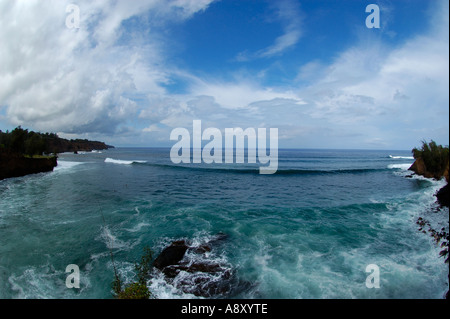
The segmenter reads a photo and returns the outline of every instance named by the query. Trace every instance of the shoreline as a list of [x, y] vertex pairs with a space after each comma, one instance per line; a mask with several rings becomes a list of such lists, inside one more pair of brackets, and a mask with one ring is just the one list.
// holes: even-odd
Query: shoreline
[[[431, 173], [427, 169], [422, 158], [417, 158], [408, 170], [413, 171], [415, 175], [436, 180], [445, 179], [447, 183], [432, 195], [436, 198], [435, 202], [438, 206], [436, 209], [436, 213], [442, 213], [442, 210], [449, 209], [449, 196], [450, 198], [449, 189], [449, 170], [448, 165], [442, 174]], [[446, 232], [444, 227], [440, 229], [434, 229], [428, 220], [423, 217], [419, 216], [416, 223], [419, 227], [418, 230], [425, 234], [429, 234], [437, 245], [441, 248], [439, 255], [439, 258], [445, 258], [444, 263], [449, 264], [448, 253], [449, 239], [449, 233]], [[443, 299], [450, 299], [448, 288], [447, 291], [443, 297]], [[448, 275], [448, 285], [450, 282], [450, 272]]]

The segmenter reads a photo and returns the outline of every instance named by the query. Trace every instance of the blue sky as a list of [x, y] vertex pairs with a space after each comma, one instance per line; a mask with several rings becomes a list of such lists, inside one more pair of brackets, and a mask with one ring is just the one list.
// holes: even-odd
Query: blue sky
[[[169, 29], [174, 42], [180, 46], [173, 53], [178, 60], [173, 61], [197, 76], [207, 76], [226, 80], [230, 80], [235, 72], [259, 73], [263, 70], [267, 72], [262, 83], [268, 86], [279, 86], [294, 85], [299, 68], [303, 65], [313, 61], [329, 64], [343, 51], [366, 37], [375, 41], [384, 41], [394, 47], [428, 27], [427, 7], [422, 5], [417, 1], [405, 1], [396, 5], [386, 3], [383, 12], [383, 31], [366, 28], [364, 22], [367, 15], [365, 11], [366, 5], [373, 2], [352, 0], [348, 1], [263, 1], [230, 0], [213, 2], [206, 11], [197, 14], [195, 18]], [[271, 54], [269, 49], [273, 46], [278, 38], [289, 32], [289, 24], [295, 39], [292, 44]], [[184, 87], [180, 84], [169, 87], [176, 92]], [[280, 16], [280, 10], [286, 10], [285, 16]]]
[[[148, 0], [132, 1], [0, 0], [0, 44], [0, 129], [5, 130], [21, 125], [32, 130], [57, 132], [62, 137], [98, 139], [117, 146], [171, 146], [170, 131], [178, 127], [192, 128], [192, 120], [202, 120], [204, 127], [279, 128], [279, 147], [300, 148], [410, 149], [426, 139], [449, 145], [449, 72], [448, 0], [389, 0], [378, 1], [286, 0], [273, 1], [253, 0]], [[381, 29], [368, 29], [365, 24], [367, 5], [372, 3], [380, 7]], [[80, 27], [75, 29], [66, 28], [67, 4], [75, 3], [80, 9]]]

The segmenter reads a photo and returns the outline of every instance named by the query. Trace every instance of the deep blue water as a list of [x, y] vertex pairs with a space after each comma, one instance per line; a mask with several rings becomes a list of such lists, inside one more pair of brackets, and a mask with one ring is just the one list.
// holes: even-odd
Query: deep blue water
[[[0, 298], [112, 298], [111, 284], [114, 278], [109, 249], [113, 252], [117, 268], [126, 282], [134, 279], [134, 262], [139, 260], [143, 247], [149, 246], [156, 254], [172, 241], [182, 239], [202, 244], [221, 232], [228, 236], [223, 244], [207, 257], [226, 265], [240, 281], [250, 284], [226, 297], [254, 298], [441, 298], [448, 289], [448, 266], [439, 255], [440, 248], [429, 235], [418, 231], [416, 221], [419, 216], [427, 218], [437, 228], [445, 227], [448, 232], [448, 211], [433, 212], [435, 191], [444, 185], [444, 181], [434, 181], [422, 178], [405, 178], [411, 173], [406, 170], [413, 161], [408, 151], [280, 150], [278, 172], [273, 175], [259, 175], [258, 164], [192, 164], [174, 165], [169, 158], [170, 149], [119, 148], [100, 152], [77, 154], [61, 154], [54, 172], [0, 181]], [[195, 297], [180, 288], [180, 281], [168, 282], [157, 272], [148, 283], [153, 298], [188, 298]], [[69, 263], [78, 265], [81, 272], [80, 290], [66, 288], [66, 267]], [[380, 270], [380, 288], [367, 288], [365, 284], [368, 264], [376, 264]]]

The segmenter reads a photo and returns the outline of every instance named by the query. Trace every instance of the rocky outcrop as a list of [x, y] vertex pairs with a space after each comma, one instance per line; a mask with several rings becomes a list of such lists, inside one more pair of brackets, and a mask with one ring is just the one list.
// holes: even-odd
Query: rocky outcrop
[[448, 183], [449, 179], [449, 167], [448, 163], [447, 166], [444, 172], [430, 172], [427, 168], [423, 159], [421, 158], [417, 158], [414, 163], [413, 163], [409, 169], [410, 170], [414, 172], [415, 174], [423, 176], [427, 178], [432, 178], [439, 179], [443, 177], [445, 177]]
[[442, 206], [450, 207], [449, 206], [449, 166], [448, 164], [443, 172], [430, 172], [427, 168], [423, 159], [418, 157], [409, 169], [415, 173], [415, 174], [420, 175], [427, 178], [441, 179], [443, 177], [447, 180], [447, 185], [442, 188], [435, 194], [437, 198], [438, 203]]
[[450, 190], [448, 182], [447, 185], [440, 189], [436, 194], [437, 199], [438, 203], [442, 206], [449, 207], [450, 201]]
[[172, 242], [169, 246], [163, 249], [160, 254], [155, 260], [153, 264], [155, 268], [163, 274], [166, 281], [178, 289], [185, 293], [192, 294], [199, 297], [212, 298], [223, 298], [242, 290], [247, 289], [252, 285], [248, 282], [240, 281], [236, 276], [232, 267], [216, 254], [219, 247], [228, 237], [224, 234], [220, 233], [207, 241], [192, 243], [187, 240], [180, 240]]
[[0, 153], [0, 180], [8, 178], [19, 177], [24, 176], [30, 174], [34, 174], [44, 172], [48, 172], [52, 171], [57, 165], [57, 157], [39, 158], [28, 158], [18, 154], [4, 153]]
[[158, 268], [158, 269], [162, 270], [169, 266], [175, 265], [180, 262], [183, 258], [188, 247], [184, 240], [182, 240], [173, 242], [170, 246], [166, 247], [154, 261], [154, 267]]
[[[433, 142], [428, 146], [424, 143], [421, 151], [416, 149], [412, 150], [416, 159], [409, 169], [410, 170], [414, 171], [415, 174], [428, 178], [433, 178], [439, 180], [444, 177], [448, 183], [436, 193], [437, 202], [440, 206], [439, 211], [444, 207], [449, 207], [449, 170], [448, 147], [446, 153], [444, 148], [436, 146], [437, 145]], [[430, 222], [419, 216], [417, 223], [420, 226], [419, 231], [425, 233], [429, 232], [436, 242], [442, 249], [439, 255], [445, 258], [445, 263], [449, 263], [448, 255], [449, 235], [443, 227], [440, 231], [436, 231], [431, 225]], [[449, 299], [449, 291], [447, 291], [444, 298]], [[425, 156], [427, 159], [426, 163], [422, 156]], [[428, 162], [429, 167], [426, 166]]]

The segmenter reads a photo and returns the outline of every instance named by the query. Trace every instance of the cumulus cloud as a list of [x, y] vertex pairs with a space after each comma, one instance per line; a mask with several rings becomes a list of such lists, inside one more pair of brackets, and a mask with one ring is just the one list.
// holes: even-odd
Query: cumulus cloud
[[[161, 64], [163, 54], [157, 35], [143, 42], [126, 33], [127, 45], [121, 45], [120, 41], [128, 30], [123, 26], [127, 19], [147, 15], [154, 18], [155, 24], [159, 24], [163, 21], [179, 21], [188, 18], [198, 11], [205, 9], [211, 1], [181, 0], [166, 1], [158, 0], [130, 1], [77, 1], [80, 11], [80, 29], [69, 29], [65, 24], [68, 14], [65, 9], [70, 2], [58, 0], [39, 1], [33, 0], [19, 0], [15, 1], [1, 0], [0, 5], [0, 17], [2, 24], [0, 31], [0, 80], [0, 106], [6, 107], [6, 116], [13, 125], [32, 126], [36, 130], [55, 131], [69, 133], [113, 133], [119, 130], [119, 126], [137, 114], [138, 106], [132, 96], [142, 93], [164, 94], [165, 90], [161, 84], [167, 82], [168, 76]], [[146, 26], [151, 37], [152, 20]]]
[[[394, 47], [384, 42], [381, 37], [359, 42], [339, 53], [333, 61], [299, 61], [299, 73], [289, 86], [266, 86], [258, 76], [244, 75], [226, 81], [202, 77], [168, 64], [163, 33], [159, 32], [165, 23], [180, 23], [207, 9], [212, 0], [78, 1], [81, 15], [80, 29], [68, 29], [65, 25], [67, 1], [57, 0], [0, 0], [0, 82], [0, 107], [9, 123], [38, 130], [59, 132], [69, 136], [79, 136], [88, 133], [92, 136], [114, 135], [114, 140], [126, 144], [137, 141], [147, 145], [155, 141], [169, 143], [170, 129], [177, 127], [191, 127], [193, 119], [200, 119], [206, 127], [279, 127], [280, 145], [290, 147], [342, 147], [345, 140], [345, 147], [390, 147], [401, 145], [408, 149], [417, 145], [404, 144], [409, 140], [419, 141], [424, 138], [448, 141], [448, 92], [449, 80], [448, 1], [439, 1], [440, 8], [434, 7], [430, 16], [431, 26], [420, 34]], [[243, 58], [274, 57], [295, 45], [301, 37], [301, 13], [292, 1], [277, 1], [277, 20], [283, 22], [283, 33], [271, 45], [257, 52], [241, 54]], [[171, 94], [166, 87], [175, 78], [183, 79], [187, 84], [184, 94]], [[139, 30], [133, 29], [131, 19], [139, 19]]]
[[[210, 96], [209, 109], [203, 108], [203, 118], [212, 118], [209, 114], [221, 115], [223, 123], [238, 123], [245, 127], [267, 126], [280, 128], [280, 138], [293, 147], [343, 147], [397, 147], [412, 148], [418, 140], [434, 138], [446, 143], [448, 139], [448, 87], [449, 83], [448, 22], [448, 3], [442, 0], [440, 8], [432, 8], [434, 13], [430, 18], [433, 23], [429, 29], [394, 47], [384, 42], [382, 37], [362, 40], [339, 54], [330, 64], [315, 60], [302, 66], [297, 77], [298, 86], [271, 88], [243, 78], [231, 83], [222, 83], [196, 81], [196, 85], [191, 88], [191, 93], [197, 96]], [[315, 145], [306, 141], [314, 141]], [[191, 112], [188, 117], [195, 115]]]
[[414, 147], [406, 140], [418, 142], [423, 139], [436, 139], [448, 144], [449, 63], [448, 12], [448, 1], [440, 1], [437, 5], [432, 7], [431, 28], [393, 48], [378, 39], [364, 41], [342, 52], [331, 64], [327, 65], [314, 61], [300, 69], [298, 80], [304, 80], [312, 71], [315, 75], [307, 88], [302, 88], [296, 93], [308, 103], [307, 116], [316, 119], [339, 131], [351, 133], [358, 131], [362, 134], [355, 141], [355, 146], [359, 143], [366, 143], [367, 147], [373, 146], [386, 147], [403, 144], [405, 148]]

